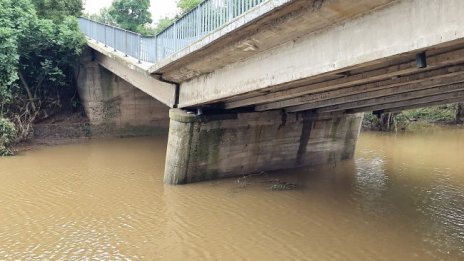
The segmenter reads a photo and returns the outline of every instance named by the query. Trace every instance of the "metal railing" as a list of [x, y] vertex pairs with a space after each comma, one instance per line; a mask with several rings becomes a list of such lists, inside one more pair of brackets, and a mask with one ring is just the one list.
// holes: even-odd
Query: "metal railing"
[[187, 46], [212, 31], [226, 24], [244, 13], [260, 4], [270, 0], [206, 0], [177, 20], [163, 31], [154, 36], [146, 37], [136, 33], [119, 28], [114, 26], [108, 25], [84, 18], [79, 19], [81, 31], [90, 38], [102, 43], [106, 46], [112, 47], [116, 51], [120, 51], [129, 56], [135, 57], [140, 61], [155, 63], [171, 55]]

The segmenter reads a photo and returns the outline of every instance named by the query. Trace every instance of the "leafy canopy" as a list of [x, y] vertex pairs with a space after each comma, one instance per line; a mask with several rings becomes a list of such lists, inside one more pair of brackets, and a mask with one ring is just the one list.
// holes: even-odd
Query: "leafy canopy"
[[[0, 35], [2, 40], [0, 44], [0, 115], [7, 113], [12, 117], [31, 113], [36, 115], [41, 109], [60, 106], [58, 97], [67, 89], [73, 88], [73, 68], [77, 63], [82, 49], [85, 43], [85, 39], [78, 27], [77, 18], [63, 14], [63, 19], [58, 21], [42, 18], [37, 15], [36, 8], [30, 0], [0, 0]], [[49, 13], [55, 13], [52, 5]]]
[[177, 6], [181, 11], [181, 15], [186, 13], [194, 8], [202, 2], [204, 0], [178, 0], [177, 2]]
[[1, 109], [0, 114], [3, 114], [3, 108], [5, 103], [9, 102], [12, 98], [12, 89], [15, 82], [18, 78], [17, 70], [20, 56], [18, 46], [28, 34], [28, 29], [35, 18], [34, 8], [29, 1], [0, 0], [0, 57], [0, 105]]
[[33, 3], [36, 9], [37, 14], [39, 18], [43, 18], [50, 19], [56, 21], [60, 21], [64, 20], [68, 16], [73, 16], [77, 17], [82, 15], [83, 5], [83, 0], [32, 0], [32, 4]]
[[152, 23], [151, 14], [148, 10], [150, 6], [150, 0], [114, 0], [109, 10], [109, 15], [115, 20], [117, 24], [123, 28], [128, 30], [137, 32], [147, 24]]

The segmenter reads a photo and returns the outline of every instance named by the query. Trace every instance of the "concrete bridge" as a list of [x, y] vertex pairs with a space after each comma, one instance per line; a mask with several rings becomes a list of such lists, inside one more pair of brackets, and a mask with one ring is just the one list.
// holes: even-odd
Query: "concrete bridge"
[[178, 184], [216, 178], [248, 174], [254, 172], [330, 163], [352, 158], [360, 128], [363, 112], [390, 112], [441, 104], [464, 101], [464, 0], [211, 0], [204, 2], [157, 36], [146, 37], [81, 18], [81, 28], [89, 38], [89, 49], [83, 57], [79, 77], [80, 94], [92, 123], [96, 126], [104, 125], [106, 131], [143, 129], [149, 131], [170, 128], [166, 158], [165, 183]]

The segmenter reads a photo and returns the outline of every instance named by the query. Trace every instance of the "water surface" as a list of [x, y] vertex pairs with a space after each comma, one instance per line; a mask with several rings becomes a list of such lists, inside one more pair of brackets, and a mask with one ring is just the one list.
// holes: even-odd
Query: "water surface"
[[[52, 147], [44, 147], [23, 153], [18, 157], [0, 158], [0, 260], [139, 260], [419, 260], [464, 260], [464, 130], [447, 130], [430, 134], [393, 134], [363, 133], [360, 138], [355, 159], [335, 165], [280, 172], [242, 179], [228, 179], [181, 186], [166, 186], [162, 184], [166, 141], [166, 137], [106, 140]], [[268, 189], [278, 180], [298, 184], [297, 190], [277, 191]]]

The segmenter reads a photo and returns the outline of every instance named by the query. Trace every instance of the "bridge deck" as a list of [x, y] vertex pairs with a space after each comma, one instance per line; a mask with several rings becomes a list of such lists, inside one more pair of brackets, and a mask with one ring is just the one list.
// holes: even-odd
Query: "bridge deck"
[[[464, 64], [464, 19], [459, 10], [464, 10], [464, 2], [459, 0], [440, 1], [426, 0], [397, 1], [391, 0], [328, 1], [286, 0], [270, 0], [260, 4], [228, 22], [190, 45], [151, 66], [145, 73], [152, 73], [155, 78], [177, 83], [179, 89], [177, 106], [184, 108], [202, 106], [226, 109], [249, 108], [259, 111], [282, 109], [292, 112], [308, 110], [331, 113], [349, 113], [378, 110], [389, 111], [460, 101], [464, 99], [462, 84], [464, 80], [462, 72]], [[417, 57], [425, 58], [427, 63], [424, 67], [416, 62]]]

